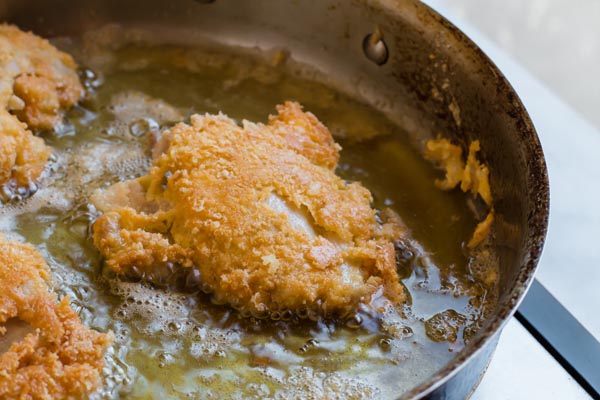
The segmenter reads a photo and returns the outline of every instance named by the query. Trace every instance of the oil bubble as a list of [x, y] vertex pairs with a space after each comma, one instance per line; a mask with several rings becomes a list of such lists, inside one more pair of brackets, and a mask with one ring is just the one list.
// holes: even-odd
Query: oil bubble
[[136, 137], [140, 137], [145, 135], [150, 132], [155, 132], [159, 130], [159, 124], [151, 118], [143, 118], [135, 121], [129, 126], [129, 131], [132, 136]]
[[349, 328], [353, 329], [357, 329], [361, 327], [363, 320], [363, 319], [360, 315], [356, 314], [346, 321], [346, 326]]

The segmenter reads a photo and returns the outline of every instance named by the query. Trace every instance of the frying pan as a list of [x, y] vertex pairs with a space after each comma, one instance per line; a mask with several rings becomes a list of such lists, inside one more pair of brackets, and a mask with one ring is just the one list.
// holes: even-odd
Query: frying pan
[[456, 357], [431, 377], [407, 393], [401, 398], [438, 399], [467, 399], [480, 380], [491, 358], [504, 325], [513, 314], [531, 283], [542, 249], [547, 226], [549, 199], [547, 173], [541, 146], [532, 124], [517, 95], [498, 69], [475, 44], [449, 22], [425, 5], [415, 0], [255, 0], [251, 1], [219, 0], [147, 0], [143, 2], [130, 0], [4, 0], [0, 6], [0, 18], [46, 37], [75, 34], [113, 22], [126, 26], [151, 28], [163, 35], [166, 40], [185, 42], [206, 39], [222, 44], [265, 49], [282, 48], [289, 49], [294, 59], [313, 66], [329, 77], [329, 83], [382, 111], [394, 122], [423, 140], [441, 132], [456, 142], [465, 144], [477, 138], [481, 143], [483, 160], [489, 165], [497, 219], [494, 243], [500, 259], [499, 301], [479, 332]]

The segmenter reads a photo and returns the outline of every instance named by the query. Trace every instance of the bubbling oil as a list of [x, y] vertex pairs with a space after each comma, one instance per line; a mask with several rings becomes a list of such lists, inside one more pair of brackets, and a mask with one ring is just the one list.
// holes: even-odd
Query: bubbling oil
[[[117, 339], [107, 355], [103, 389], [94, 396], [101, 399], [124, 398], [271, 398], [275, 399], [342, 398], [391, 398], [409, 390], [447, 363], [464, 345], [491, 305], [491, 289], [471, 274], [468, 267], [470, 256], [463, 251], [462, 242], [468, 239], [476, 223], [461, 194], [441, 192], [432, 184], [438, 173], [424, 161], [409, 134], [396, 127], [375, 110], [316, 81], [309, 72], [270, 63], [264, 57], [173, 46], [142, 44], [92, 48], [83, 40], [74, 37], [58, 42], [84, 65], [80, 75], [88, 93], [83, 103], [70, 111], [63, 126], [45, 137], [55, 149], [55, 156], [35, 195], [23, 201], [7, 201], [0, 209], [0, 229], [34, 244], [44, 255], [53, 270], [55, 291], [70, 297], [72, 305], [87, 325], [102, 331], [113, 330]], [[196, 112], [223, 112], [234, 118], [262, 121], [284, 100], [297, 100], [330, 127], [343, 147], [338, 173], [346, 179], [360, 181], [373, 192], [376, 208], [391, 207], [400, 214], [411, 231], [411, 238], [396, 241], [398, 271], [410, 294], [412, 302], [397, 309], [382, 301], [383, 314], [364, 307], [344, 321], [321, 319], [313, 309], [294, 314], [282, 309], [270, 315], [245, 316], [213, 299], [196, 275], [173, 273], [149, 283], [139, 277], [116, 277], [106, 270], [90, 239], [90, 227], [97, 213], [88, 200], [93, 190], [146, 174], [152, 161], [150, 147], [159, 131]]]

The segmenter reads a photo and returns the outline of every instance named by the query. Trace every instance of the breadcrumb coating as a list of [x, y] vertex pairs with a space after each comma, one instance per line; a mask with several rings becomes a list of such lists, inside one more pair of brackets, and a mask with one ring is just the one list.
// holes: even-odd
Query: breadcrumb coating
[[443, 190], [452, 190], [461, 183], [465, 171], [464, 164], [462, 157], [462, 147], [454, 145], [448, 140], [439, 136], [436, 140], [430, 140], [426, 143], [425, 156], [428, 159], [437, 163], [441, 169], [445, 170], [445, 180], [437, 179], [434, 184]]
[[486, 217], [483, 221], [479, 222], [474, 231], [473, 235], [467, 244], [468, 248], [474, 248], [484, 241], [487, 236], [488, 236], [492, 226], [494, 219], [494, 209], [492, 208], [488, 213]]
[[146, 277], [163, 276], [171, 271], [183, 269], [198, 271], [203, 285], [208, 287], [216, 300], [252, 314], [313, 309], [323, 315], [345, 315], [354, 311], [360, 302], [368, 303], [376, 292], [382, 292], [395, 305], [406, 300], [406, 295], [396, 270], [394, 240], [404, 236], [405, 229], [398, 216], [390, 211], [382, 213], [383, 222], [378, 224], [370, 192], [359, 183], [347, 183], [335, 174], [340, 149], [325, 126], [311, 113], [303, 112], [299, 104], [287, 101], [266, 124], [243, 121], [241, 127], [225, 115], [193, 115], [190, 125], [181, 122], [165, 132], [156, 147], [152, 170], [147, 176], [115, 185], [94, 195], [92, 201], [104, 214], [94, 223], [94, 243], [105, 258], [106, 265], [118, 273]]
[[477, 154], [480, 150], [480, 144], [478, 139], [470, 143], [466, 163], [463, 159], [463, 153], [461, 147], [438, 135], [437, 139], [426, 142], [425, 157], [430, 160], [436, 162], [445, 172], [445, 180], [435, 180], [436, 185], [443, 190], [450, 190], [456, 188], [459, 184], [463, 192], [470, 192], [474, 196], [479, 195], [490, 209], [485, 219], [478, 224], [472, 237], [467, 244], [469, 248], [473, 248], [480, 244], [489, 234], [494, 218], [493, 201], [490, 188], [488, 167], [477, 159]]
[[100, 374], [104, 364], [103, 354], [112, 340], [112, 334], [101, 334], [84, 326], [77, 315], [70, 307], [68, 297], [57, 303], [56, 295], [48, 291], [47, 281], [50, 277], [49, 269], [43, 257], [30, 245], [7, 240], [0, 234], [0, 318], [0, 341], [6, 332], [6, 323], [14, 317], [29, 324], [35, 331], [26, 335], [22, 340], [12, 343], [6, 352], [0, 354], [0, 399], [85, 399], [100, 385]]
[[40, 176], [51, 152], [50, 148], [44, 144], [43, 140], [34, 136], [31, 130], [49, 130], [61, 122], [61, 112], [75, 104], [84, 93], [76, 72], [77, 66], [71, 56], [56, 49], [48, 41], [28, 32], [23, 32], [13, 25], [0, 24], [0, 186], [13, 178], [19, 186], [28, 186]]

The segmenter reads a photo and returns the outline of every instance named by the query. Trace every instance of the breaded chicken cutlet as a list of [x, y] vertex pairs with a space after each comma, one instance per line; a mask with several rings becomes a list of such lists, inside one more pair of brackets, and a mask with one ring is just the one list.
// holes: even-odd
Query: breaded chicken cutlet
[[104, 257], [106, 265], [118, 273], [150, 278], [184, 270], [210, 290], [217, 301], [228, 304], [248, 314], [263, 315], [274, 312], [312, 310], [322, 315], [346, 315], [355, 311], [359, 303], [367, 303], [382, 294], [395, 305], [406, 300], [406, 295], [396, 270], [394, 240], [403, 236], [404, 228], [398, 216], [389, 210], [382, 213], [383, 223], [378, 222], [370, 192], [359, 183], [348, 183], [335, 174], [340, 149], [327, 128], [311, 113], [303, 112], [299, 103], [288, 102], [277, 107], [278, 115], [270, 117], [267, 125], [244, 121], [241, 127], [225, 115], [193, 115], [190, 125], [181, 122], [165, 132], [154, 148], [153, 166], [149, 174], [141, 178], [116, 184], [94, 195], [92, 201], [103, 214], [94, 224], [94, 243]]
[[42, 256], [30, 245], [7, 240], [0, 233], [0, 341], [7, 332], [6, 323], [12, 319], [18, 319], [30, 325], [34, 330], [19, 341], [12, 343], [6, 352], [0, 352], [0, 399], [84, 399], [97, 388], [100, 382], [100, 376], [104, 363], [104, 352], [112, 340], [112, 335], [99, 333], [84, 326], [77, 315], [70, 307], [68, 298], [64, 298], [58, 303], [56, 295], [50, 292], [47, 283], [50, 275], [48, 266]]
[[34, 136], [31, 131], [51, 129], [61, 121], [61, 112], [75, 104], [84, 93], [76, 71], [77, 66], [71, 56], [58, 50], [47, 41], [31, 33], [24, 32], [13, 26], [0, 23], [0, 186], [12, 180], [20, 187], [28, 187], [39, 177], [43, 170], [51, 152], [42, 139]]

